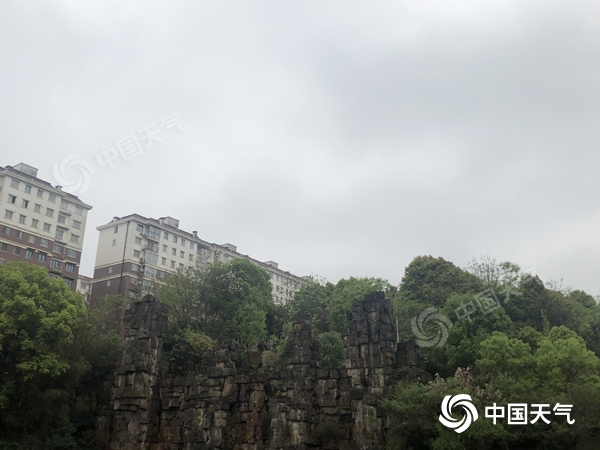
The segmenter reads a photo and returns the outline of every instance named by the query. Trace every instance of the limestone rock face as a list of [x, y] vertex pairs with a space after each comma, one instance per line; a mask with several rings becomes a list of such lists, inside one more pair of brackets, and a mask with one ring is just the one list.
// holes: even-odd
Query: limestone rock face
[[[168, 326], [168, 309], [150, 296], [132, 304], [125, 316], [125, 348], [120, 367], [115, 371], [111, 411], [101, 418], [99, 429], [107, 450], [196, 450], [205, 449], [250, 450], [334, 449], [347, 450], [384, 449], [384, 418], [379, 404], [383, 397], [391, 393], [394, 381], [400, 377], [429, 376], [423, 370], [414, 342], [399, 345], [390, 302], [380, 293], [371, 293], [352, 307], [347, 330], [343, 335], [345, 363], [339, 370], [320, 369], [320, 344], [313, 334], [309, 322], [295, 322], [285, 350], [285, 369], [276, 373], [262, 373], [258, 370], [242, 370], [240, 363], [241, 353], [235, 345], [230, 344], [207, 353], [199, 375], [185, 378], [168, 378], [162, 348], [162, 341]], [[246, 356], [246, 364], [252, 365], [255, 355]]]

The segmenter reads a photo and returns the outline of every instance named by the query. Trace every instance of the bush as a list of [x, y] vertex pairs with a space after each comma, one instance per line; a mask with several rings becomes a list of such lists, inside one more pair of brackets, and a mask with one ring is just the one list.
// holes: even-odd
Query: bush
[[340, 333], [333, 331], [320, 334], [319, 339], [321, 343], [321, 364], [322, 368], [331, 369], [337, 369], [344, 362], [343, 345], [343, 341]]
[[323, 444], [328, 443], [335, 442], [339, 441], [342, 437], [343, 433], [339, 424], [331, 421], [321, 422], [317, 427], [316, 432], [316, 437], [319, 444]]

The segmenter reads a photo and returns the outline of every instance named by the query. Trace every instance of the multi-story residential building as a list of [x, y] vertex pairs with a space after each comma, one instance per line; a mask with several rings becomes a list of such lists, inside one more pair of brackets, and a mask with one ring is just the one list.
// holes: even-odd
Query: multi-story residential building
[[92, 208], [77, 197], [62, 190], [61, 186], [55, 186], [37, 177], [38, 169], [23, 163], [13, 166], [0, 167], [0, 263], [19, 261], [32, 263], [45, 267], [49, 271], [51, 278], [61, 277], [75, 292], [79, 270], [87, 215]]
[[90, 305], [92, 285], [93, 279], [90, 277], [85, 276], [80, 274], [77, 279], [76, 291], [83, 295], [85, 304], [89, 306]]
[[99, 236], [93, 281], [92, 299], [107, 295], [120, 295], [134, 297], [143, 292], [157, 292], [166, 281], [167, 277], [178, 269], [193, 268], [201, 268], [217, 261], [225, 262], [233, 258], [246, 258], [265, 269], [271, 276], [273, 287], [273, 297], [276, 303], [285, 304], [299, 288], [308, 284], [309, 277], [299, 277], [279, 269], [274, 261], [262, 262], [238, 253], [236, 247], [230, 244], [219, 245], [200, 239], [196, 231], [187, 232], [179, 228], [179, 220], [169, 217], [164, 217], [157, 219], [147, 218], [137, 214], [133, 214], [120, 218], [115, 216], [110, 223], [98, 227]]

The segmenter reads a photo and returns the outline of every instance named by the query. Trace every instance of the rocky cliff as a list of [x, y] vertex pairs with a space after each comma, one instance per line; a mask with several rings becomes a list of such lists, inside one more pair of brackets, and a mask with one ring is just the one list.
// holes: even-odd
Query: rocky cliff
[[131, 304], [125, 316], [125, 346], [122, 361], [115, 373], [111, 409], [100, 421], [100, 434], [108, 450], [170, 450], [215, 449], [248, 450], [287, 449], [384, 449], [385, 426], [379, 401], [393, 391], [393, 381], [400, 376], [428, 377], [421, 369], [418, 354], [413, 345], [404, 343], [399, 346], [390, 302], [380, 293], [371, 293], [352, 307], [347, 330], [343, 335], [345, 360], [340, 368], [333, 370], [320, 369], [320, 343], [313, 335], [309, 322], [295, 323], [285, 349], [285, 369], [276, 372], [262, 373], [258, 370], [243, 370], [240, 366], [240, 353], [234, 344], [209, 352], [198, 375], [185, 378], [168, 378], [161, 344], [168, 326], [168, 310], [151, 296]]

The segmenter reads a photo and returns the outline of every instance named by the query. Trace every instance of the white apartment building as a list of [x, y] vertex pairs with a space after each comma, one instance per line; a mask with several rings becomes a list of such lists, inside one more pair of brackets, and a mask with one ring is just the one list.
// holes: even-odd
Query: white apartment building
[[112, 221], [97, 228], [100, 232], [93, 279], [92, 298], [100, 296], [117, 294], [125, 296], [134, 297], [141, 292], [156, 292], [165, 282], [167, 277], [178, 269], [205, 267], [209, 264], [218, 261], [225, 262], [233, 258], [246, 258], [265, 269], [270, 274], [273, 287], [273, 298], [276, 303], [285, 304], [293, 295], [295, 291], [308, 284], [310, 277], [300, 277], [280, 269], [274, 261], [262, 262], [237, 252], [237, 248], [231, 244], [219, 245], [200, 239], [196, 231], [187, 232], [179, 228], [179, 220], [169, 217], [164, 217], [157, 219], [147, 218], [137, 214], [133, 214], [123, 217], [114, 217]]
[[55, 186], [37, 177], [38, 169], [23, 163], [13, 166], [0, 167], [0, 263], [19, 261], [31, 263], [45, 267], [49, 272], [51, 278], [61, 277], [75, 292], [77, 281], [88, 211], [93, 208], [73, 195], [62, 191], [61, 186]]
[[85, 304], [89, 306], [91, 299], [91, 293], [93, 278], [89, 277], [79, 274], [77, 279], [76, 290], [83, 295]]

